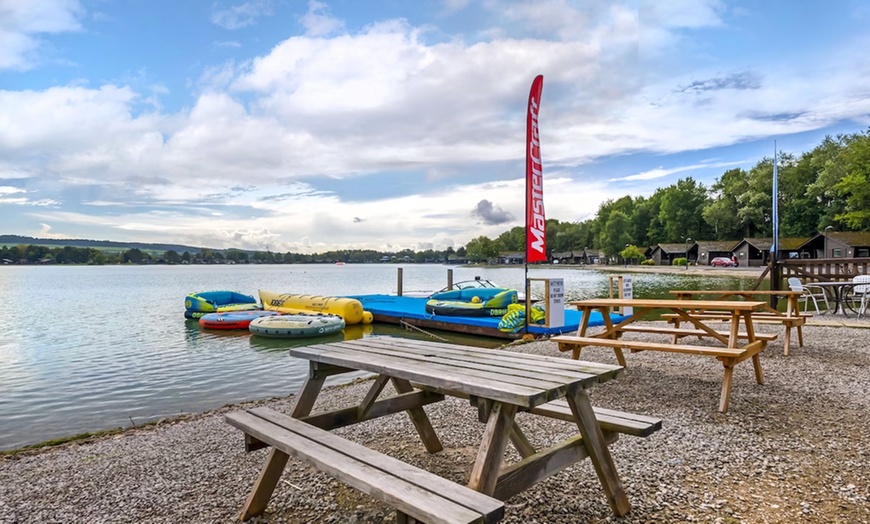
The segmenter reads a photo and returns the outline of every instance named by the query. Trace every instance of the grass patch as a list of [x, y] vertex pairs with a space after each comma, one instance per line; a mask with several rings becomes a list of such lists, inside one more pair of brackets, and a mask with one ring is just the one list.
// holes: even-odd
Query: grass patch
[[[86, 442], [101, 437], [119, 434], [131, 429], [131, 427], [120, 427], [111, 429], [93, 432], [87, 432], [65, 437], [55, 438], [38, 443], [11, 450], [0, 451], [0, 456], [13, 456], [42, 448], [55, 447], [74, 442]], [[132, 426], [138, 428], [156, 425], [160, 421], [153, 421]]]

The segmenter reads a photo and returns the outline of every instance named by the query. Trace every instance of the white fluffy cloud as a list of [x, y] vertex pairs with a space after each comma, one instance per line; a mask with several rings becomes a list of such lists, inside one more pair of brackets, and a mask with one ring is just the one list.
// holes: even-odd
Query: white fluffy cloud
[[0, 71], [7, 69], [29, 69], [35, 66], [39, 59], [38, 51], [44, 43], [40, 38], [44, 35], [81, 30], [79, 19], [83, 10], [77, 0], [6, 0], [0, 3]]

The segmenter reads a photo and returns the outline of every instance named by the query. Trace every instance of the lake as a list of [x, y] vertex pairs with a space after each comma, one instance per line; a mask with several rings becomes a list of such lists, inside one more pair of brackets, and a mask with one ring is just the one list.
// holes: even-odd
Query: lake
[[[391, 293], [397, 289], [397, 267], [403, 267], [405, 290], [436, 290], [446, 286], [447, 270], [453, 268], [454, 282], [479, 276], [519, 290], [523, 287], [523, 267], [456, 267], [441, 265], [348, 264], [344, 265], [304, 265], [91, 266], [0, 266], [0, 314], [4, 328], [0, 335], [0, 451], [55, 438], [137, 424], [186, 413], [206, 411], [230, 403], [292, 394], [299, 388], [307, 372], [307, 363], [290, 357], [286, 350], [300, 341], [264, 339], [242, 332], [216, 332], [201, 329], [197, 322], [183, 319], [184, 297], [191, 292], [228, 289], [256, 296], [259, 289], [283, 292], [328, 295]], [[666, 274], [634, 274], [634, 297], [665, 297], [669, 289], [748, 288], [747, 279]], [[530, 278], [564, 278], [567, 300], [607, 296], [608, 273], [564, 268], [529, 270]], [[388, 336], [419, 337], [394, 325], [351, 326], [345, 333], [348, 338]], [[456, 342], [496, 348], [505, 341], [440, 334]], [[313, 339], [304, 343], [319, 343], [325, 339]]]

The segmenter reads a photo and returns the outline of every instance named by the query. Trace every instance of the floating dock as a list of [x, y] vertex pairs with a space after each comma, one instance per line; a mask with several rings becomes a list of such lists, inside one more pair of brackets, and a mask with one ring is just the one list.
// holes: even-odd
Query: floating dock
[[[364, 310], [369, 311], [373, 314], [375, 322], [398, 324], [403, 322], [417, 327], [492, 337], [511, 339], [521, 338], [526, 330], [521, 330], [517, 333], [504, 333], [497, 328], [502, 316], [485, 317], [441, 316], [426, 312], [425, 307], [428, 298], [424, 298], [378, 294], [347, 296], [361, 302]], [[582, 314], [576, 310], [566, 309], [564, 313], [565, 326], [545, 327], [533, 324], [529, 326], [529, 333], [536, 336], [549, 336], [578, 330]], [[604, 324], [602, 316], [596, 312], [592, 312], [588, 326], [600, 326]], [[624, 317], [612, 314], [611, 319], [617, 322]]]

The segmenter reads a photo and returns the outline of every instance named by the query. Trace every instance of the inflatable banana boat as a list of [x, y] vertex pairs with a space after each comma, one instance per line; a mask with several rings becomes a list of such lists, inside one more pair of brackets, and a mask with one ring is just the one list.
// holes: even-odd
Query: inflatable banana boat
[[264, 309], [277, 311], [286, 314], [303, 314], [318, 313], [336, 315], [342, 318], [346, 324], [351, 325], [361, 323], [371, 323], [373, 319], [371, 312], [364, 311], [361, 302], [356, 299], [285, 293], [281, 294], [269, 291], [259, 290], [259, 297]]

